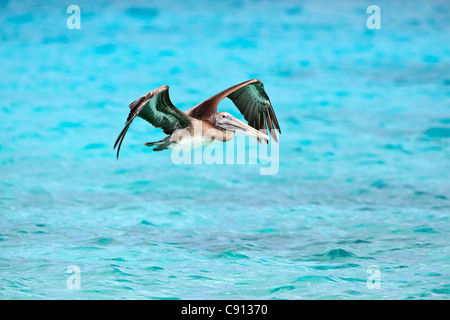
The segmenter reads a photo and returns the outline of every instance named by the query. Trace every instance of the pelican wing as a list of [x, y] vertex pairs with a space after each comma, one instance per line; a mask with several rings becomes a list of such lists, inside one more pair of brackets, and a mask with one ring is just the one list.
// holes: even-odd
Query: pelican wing
[[147, 121], [155, 127], [162, 128], [164, 133], [169, 134], [178, 129], [182, 129], [187, 127], [190, 125], [190, 121], [189, 117], [174, 106], [170, 100], [168, 91], [169, 87], [165, 85], [146, 94], [129, 105], [130, 109], [131, 109], [124, 127], [117, 139], [114, 145], [114, 149], [118, 145], [117, 158], [118, 158], [121, 145], [126, 133], [134, 119], [138, 116]]
[[264, 89], [263, 83], [257, 79], [253, 79], [233, 86], [219, 93], [186, 112], [190, 116], [199, 119], [206, 118], [217, 112], [217, 108], [220, 101], [227, 97], [232, 100], [235, 105], [244, 116], [250, 126], [267, 134], [268, 128], [274, 141], [278, 142], [275, 129], [281, 134], [280, 127], [269, 98]]

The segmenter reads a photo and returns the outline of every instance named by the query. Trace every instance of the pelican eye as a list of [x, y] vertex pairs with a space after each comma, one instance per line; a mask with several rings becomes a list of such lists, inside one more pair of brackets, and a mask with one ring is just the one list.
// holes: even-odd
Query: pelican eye
[[227, 115], [222, 115], [222, 118], [225, 118], [226, 116]]

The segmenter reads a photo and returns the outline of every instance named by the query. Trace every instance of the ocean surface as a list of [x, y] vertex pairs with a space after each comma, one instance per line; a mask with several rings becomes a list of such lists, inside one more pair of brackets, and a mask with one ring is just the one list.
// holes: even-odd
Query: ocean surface
[[[450, 3], [445, 1], [213, 1], [172, 0], [159, 1], [0, 1], [0, 299], [450, 299]], [[173, 164], [170, 151], [153, 152], [143, 144], [163, 138], [163, 132], [136, 118], [125, 139], [118, 162], [113, 145], [129, 113], [128, 104], [148, 91], [169, 84], [172, 103], [184, 111], [227, 87], [252, 78], [261, 79], [280, 122], [279, 167], [275, 175], [261, 175], [262, 163], [226, 164]], [[368, 29], [369, 5], [379, 5], [381, 29]], [[80, 7], [80, 29], [69, 29], [72, 12], [66, 10], [72, 3]], [[242, 118], [230, 101], [223, 101], [220, 108]]]

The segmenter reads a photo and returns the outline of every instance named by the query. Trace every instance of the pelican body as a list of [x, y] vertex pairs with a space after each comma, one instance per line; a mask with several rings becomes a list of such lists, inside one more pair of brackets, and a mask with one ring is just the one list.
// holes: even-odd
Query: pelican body
[[[273, 140], [278, 142], [275, 129], [281, 134], [278, 122], [269, 99], [260, 80], [253, 79], [228, 88], [184, 112], [180, 111], [171, 103], [168, 92], [169, 87], [165, 85], [148, 93], [130, 104], [130, 112], [124, 127], [115, 142], [114, 149], [118, 146], [117, 153], [118, 158], [121, 145], [126, 133], [134, 119], [139, 116], [154, 126], [161, 128], [168, 136], [161, 140], [144, 144], [149, 147], [155, 147], [153, 151], [159, 151], [178, 146], [182, 146], [184, 150], [189, 150], [216, 142], [226, 142], [232, 139], [237, 132], [257, 138], [260, 143], [263, 139], [268, 144], [269, 138], [266, 131], [269, 130]], [[226, 97], [230, 98], [247, 121], [247, 125], [227, 112], [217, 112], [218, 104]]]

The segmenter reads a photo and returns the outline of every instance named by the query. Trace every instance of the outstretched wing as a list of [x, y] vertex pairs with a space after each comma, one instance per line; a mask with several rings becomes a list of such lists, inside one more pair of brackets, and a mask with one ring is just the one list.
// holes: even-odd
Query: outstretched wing
[[228, 88], [187, 111], [186, 114], [192, 117], [199, 119], [207, 118], [217, 112], [217, 108], [220, 101], [227, 97], [232, 100], [235, 105], [244, 116], [250, 126], [267, 134], [268, 128], [274, 141], [278, 142], [275, 129], [281, 134], [280, 127], [269, 98], [264, 89], [263, 83], [257, 79], [253, 79]]
[[130, 104], [130, 111], [125, 126], [119, 135], [114, 145], [114, 150], [118, 144], [117, 157], [118, 158], [121, 145], [126, 133], [134, 119], [138, 116], [147, 121], [155, 127], [162, 128], [164, 133], [169, 134], [178, 129], [182, 129], [187, 127], [190, 125], [190, 121], [189, 117], [174, 106], [170, 100], [168, 91], [169, 87], [166, 85], [148, 93]]
[[267, 134], [267, 129], [268, 129], [273, 139], [278, 142], [277, 135], [276, 137], [275, 128], [281, 135], [280, 127], [269, 98], [265, 92], [263, 84], [258, 80], [238, 89], [227, 96], [236, 106], [244, 116], [250, 126]]

